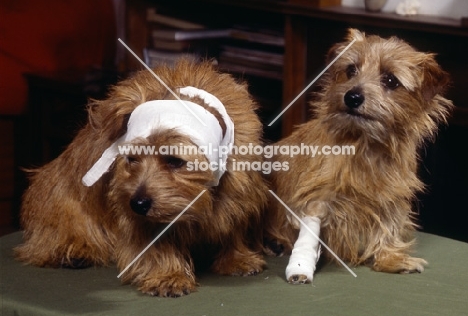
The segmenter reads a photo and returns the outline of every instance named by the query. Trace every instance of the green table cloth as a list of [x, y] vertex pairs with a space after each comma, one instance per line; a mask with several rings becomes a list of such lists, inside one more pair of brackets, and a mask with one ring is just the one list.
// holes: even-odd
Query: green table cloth
[[353, 268], [356, 278], [341, 266], [326, 265], [316, 272], [313, 284], [303, 285], [290, 285], [285, 281], [284, 272], [288, 258], [267, 258], [268, 267], [263, 273], [252, 277], [239, 277], [219, 276], [208, 273], [198, 275], [200, 286], [196, 292], [182, 298], [160, 298], [143, 295], [130, 285], [121, 285], [116, 267], [78, 270], [38, 268], [21, 264], [13, 259], [12, 248], [21, 242], [21, 233], [16, 233], [0, 238], [0, 272], [1, 290], [0, 307], [1, 315], [189, 315], [418, 315], [450, 316], [468, 314], [468, 244], [433, 235], [422, 233], [417, 233], [418, 243], [416, 254], [429, 261], [429, 265], [423, 273], [408, 275], [377, 273], [366, 267]]

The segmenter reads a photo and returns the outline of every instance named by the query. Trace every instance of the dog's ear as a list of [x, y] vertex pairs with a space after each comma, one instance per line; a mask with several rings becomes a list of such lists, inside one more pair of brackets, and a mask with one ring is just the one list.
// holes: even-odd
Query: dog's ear
[[113, 103], [111, 98], [107, 100], [91, 102], [88, 106], [88, 117], [89, 123], [94, 130], [99, 130], [102, 135], [112, 141], [114, 141], [126, 133], [128, 121], [134, 106], [119, 106]]
[[365, 37], [365, 33], [353, 28], [349, 28], [348, 31], [347, 37], [346, 38], [348, 42], [350, 42], [354, 40], [359, 41], [364, 41]]
[[131, 115], [131, 113], [123, 113], [125, 114], [120, 114], [115, 120], [115, 118], [108, 120], [108, 125], [107, 123], [106, 129], [108, 133], [108, 139], [112, 141], [114, 141], [124, 135], [127, 131], [128, 122]]
[[442, 95], [445, 91], [450, 83], [450, 78], [449, 74], [442, 69], [438, 64], [435, 59], [435, 55], [430, 53], [421, 53], [420, 60], [420, 64], [419, 64], [422, 69], [422, 81], [423, 95], [425, 99], [430, 100], [438, 94]]
[[354, 40], [359, 41], [364, 41], [365, 39], [365, 33], [360, 31], [356, 29], [350, 28], [349, 30], [348, 28], [348, 33], [345, 38], [345, 42], [338, 43], [332, 46], [330, 50], [328, 52], [326, 56], [326, 63], [328, 64], [337, 56], [343, 51], [348, 44]]

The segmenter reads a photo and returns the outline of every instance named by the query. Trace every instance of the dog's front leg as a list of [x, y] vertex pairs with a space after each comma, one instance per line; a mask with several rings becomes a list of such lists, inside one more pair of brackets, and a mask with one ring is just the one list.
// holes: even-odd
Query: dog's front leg
[[306, 226], [302, 224], [300, 230], [298, 238], [294, 245], [292, 252], [286, 271], [286, 277], [289, 283], [296, 284], [303, 284], [312, 282], [314, 272], [316, 268], [316, 264], [320, 256], [320, 246], [318, 236], [319, 238], [321, 220], [317, 217], [313, 216], [307, 216], [301, 219]]
[[240, 234], [234, 234], [227, 240], [227, 244], [223, 245], [223, 249], [218, 254], [216, 259], [211, 268], [211, 270], [215, 273], [223, 275], [246, 276], [256, 275], [262, 272], [265, 265], [265, 262], [260, 254], [250, 249], [246, 244], [242, 235]]
[[[178, 249], [174, 244], [167, 240], [162, 239], [158, 241], [152, 246], [136, 261], [130, 267], [129, 265], [144, 247], [137, 247], [127, 244], [120, 247], [117, 265], [120, 271], [129, 266], [128, 270], [122, 274], [122, 281], [125, 283], [130, 283], [137, 286], [140, 291], [150, 295], [164, 297], [179, 297], [190, 293], [196, 290], [196, 285], [195, 276], [193, 272], [193, 267], [190, 257], [186, 258]], [[137, 252], [135, 248], [139, 248]]]
[[277, 256], [289, 255], [292, 250], [294, 240], [297, 240], [297, 231], [288, 219], [287, 214], [281, 204], [276, 199], [272, 198], [270, 199], [268, 208], [268, 212], [263, 221], [264, 228], [263, 237], [263, 249], [265, 254]]

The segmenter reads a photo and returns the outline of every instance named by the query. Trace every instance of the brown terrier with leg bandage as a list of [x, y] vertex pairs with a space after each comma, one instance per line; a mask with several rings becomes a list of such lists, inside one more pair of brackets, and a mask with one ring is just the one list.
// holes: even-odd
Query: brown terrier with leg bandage
[[[298, 155], [293, 158], [277, 154], [272, 160], [289, 162], [289, 171], [274, 172], [271, 177], [273, 192], [314, 232], [343, 260], [354, 265], [369, 264], [375, 271], [394, 272], [422, 272], [427, 261], [409, 256], [409, 251], [414, 243], [413, 234], [415, 226], [411, 204], [415, 194], [423, 189], [423, 183], [417, 178], [418, 149], [425, 140], [434, 138], [439, 123], [445, 123], [452, 106], [452, 102], [441, 96], [448, 82], [447, 74], [437, 65], [433, 54], [419, 52], [398, 38], [383, 39], [377, 36], [368, 36], [352, 28], [345, 42], [335, 45], [329, 52], [329, 60], [344, 52], [329, 69], [322, 80], [322, 89], [311, 104], [315, 117], [295, 130], [292, 135], [280, 141], [277, 145], [288, 146], [301, 144], [355, 149], [350, 155], [324, 153], [314, 156]], [[266, 229], [267, 252], [278, 254], [286, 253], [294, 248], [286, 273], [287, 280], [292, 283], [306, 283], [312, 280], [319, 251], [319, 241], [286, 210], [277, 199], [272, 197]], [[328, 258], [333, 258], [328, 251], [324, 251]], [[347, 51], [343, 50], [352, 43]]]

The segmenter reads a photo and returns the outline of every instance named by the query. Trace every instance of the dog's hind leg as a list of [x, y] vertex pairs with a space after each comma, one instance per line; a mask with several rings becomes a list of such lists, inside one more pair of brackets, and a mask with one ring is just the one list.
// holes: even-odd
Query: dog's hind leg
[[[25, 231], [25, 242], [14, 249], [16, 257], [20, 260], [29, 264], [44, 267], [81, 269], [96, 265], [98, 266], [107, 265], [112, 261], [112, 245], [111, 238], [102, 233], [100, 227], [96, 227], [95, 230], [100, 232], [97, 237], [92, 238], [81, 231], [87, 229], [87, 227], [76, 227], [75, 229], [69, 227], [67, 232], [66, 229], [57, 227], [36, 227], [31, 231]], [[78, 226], [80, 224], [74, 223]], [[94, 243], [99, 242], [100, 244]]]
[[32, 195], [29, 190], [25, 196], [23, 207], [22, 222], [24, 230], [24, 243], [14, 249], [17, 259], [30, 264], [43, 267], [85, 268], [94, 265], [108, 265], [112, 259], [113, 237], [111, 229], [101, 227], [107, 224], [105, 220], [100, 221], [90, 212], [85, 212], [81, 202], [73, 199], [60, 196], [53, 192], [46, 201], [39, 200], [38, 196]]

